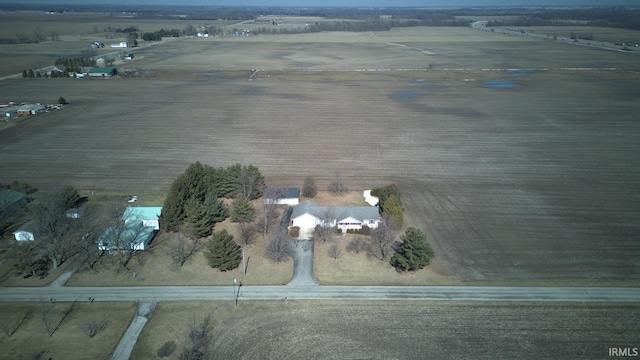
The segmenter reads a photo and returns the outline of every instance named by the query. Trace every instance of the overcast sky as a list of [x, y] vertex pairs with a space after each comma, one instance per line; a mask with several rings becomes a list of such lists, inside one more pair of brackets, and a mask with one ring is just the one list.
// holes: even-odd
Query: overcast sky
[[181, 0], [61, 0], [0, 0], [0, 4], [14, 3], [27, 4], [88, 4], [165, 5], [200, 5], [223, 6], [279, 6], [302, 7], [422, 7], [438, 7], [477, 6], [597, 6], [628, 5], [640, 5], [640, 0]]

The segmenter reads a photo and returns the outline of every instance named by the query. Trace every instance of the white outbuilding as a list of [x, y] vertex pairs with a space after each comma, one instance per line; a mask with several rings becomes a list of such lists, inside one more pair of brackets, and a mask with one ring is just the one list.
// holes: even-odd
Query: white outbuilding
[[35, 223], [32, 219], [24, 224], [19, 228], [15, 231], [13, 233], [16, 240], [17, 241], [34, 241], [35, 239], [34, 232], [35, 234]]

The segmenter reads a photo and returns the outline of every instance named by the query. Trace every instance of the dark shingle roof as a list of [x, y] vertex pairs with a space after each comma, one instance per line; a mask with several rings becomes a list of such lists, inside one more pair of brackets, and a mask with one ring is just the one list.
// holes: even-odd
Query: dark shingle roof
[[26, 194], [9, 189], [4, 190], [0, 191], [0, 212], [4, 210], [8, 207], [26, 197]]
[[265, 198], [272, 198], [277, 195], [279, 199], [280, 198], [300, 198], [300, 188], [276, 188], [266, 187], [263, 194]]
[[359, 220], [372, 219], [379, 219], [378, 207], [360, 206], [323, 206], [315, 203], [309, 200], [308, 200], [294, 207], [292, 213], [292, 218], [295, 218], [306, 213], [308, 213], [320, 219], [322, 219], [329, 215], [331, 218], [339, 221], [349, 217], [352, 217]]

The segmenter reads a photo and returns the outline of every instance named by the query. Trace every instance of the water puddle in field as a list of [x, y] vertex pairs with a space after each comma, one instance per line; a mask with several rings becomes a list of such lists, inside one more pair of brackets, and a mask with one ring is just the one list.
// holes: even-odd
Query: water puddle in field
[[203, 76], [219, 76], [219, 73], [215, 72], [201, 72], [203, 73], [198, 73], [198, 75]]
[[501, 89], [506, 89], [515, 88], [519, 87], [519, 85], [510, 80], [502, 79], [498, 80], [488, 80], [484, 82], [484, 87], [488, 88]]
[[530, 75], [538, 72], [538, 70], [536, 69], [508, 69], [507, 72], [512, 75], [519, 75], [521, 76]]

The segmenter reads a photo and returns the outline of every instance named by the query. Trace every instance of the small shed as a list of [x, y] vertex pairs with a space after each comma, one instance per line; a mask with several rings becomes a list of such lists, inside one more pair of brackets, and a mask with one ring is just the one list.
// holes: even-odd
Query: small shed
[[16, 241], [35, 241], [35, 235], [34, 237], [36, 227], [34, 220], [30, 220], [22, 225], [22, 226], [13, 232]]

